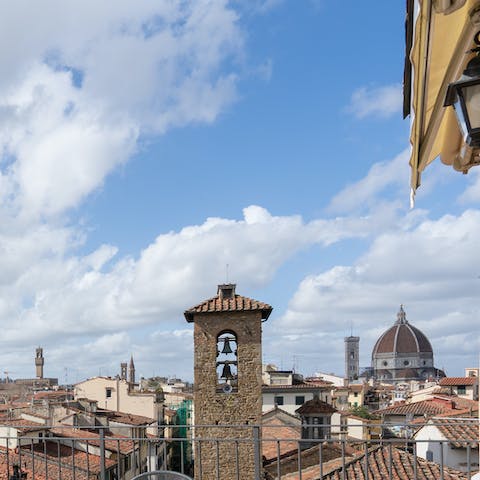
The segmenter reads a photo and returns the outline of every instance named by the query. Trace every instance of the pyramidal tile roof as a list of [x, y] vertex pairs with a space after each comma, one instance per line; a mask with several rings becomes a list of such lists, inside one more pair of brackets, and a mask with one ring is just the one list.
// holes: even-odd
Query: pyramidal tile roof
[[265, 303], [246, 297], [239, 295], [235, 293], [235, 284], [218, 285], [218, 292], [216, 296], [206, 300], [192, 307], [184, 312], [184, 316], [188, 322], [192, 322], [195, 314], [202, 313], [215, 313], [222, 312], [245, 311], [261, 311], [262, 315], [262, 319], [267, 319], [272, 311], [272, 307]]

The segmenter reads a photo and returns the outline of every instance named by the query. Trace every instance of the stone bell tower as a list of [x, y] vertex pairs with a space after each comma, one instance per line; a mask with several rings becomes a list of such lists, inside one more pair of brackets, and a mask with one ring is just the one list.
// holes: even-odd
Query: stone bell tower
[[[218, 285], [217, 295], [191, 308], [184, 313], [186, 320], [194, 323], [194, 396], [196, 449], [195, 464], [195, 478], [211, 479], [220, 478], [224, 479], [237, 478], [237, 467], [240, 479], [249, 480], [255, 478], [255, 463], [259, 469], [259, 459], [255, 462], [254, 436], [257, 431], [253, 426], [260, 425], [262, 412], [262, 384], [261, 325], [269, 316], [272, 310], [270, 305], [236, 294], [234, 284]], [[230, 441], [222, 441], [217, 443], [206, 440], [213, 438], [233, 439]], [[253, 440], [248, 442], [234, 442], [240, 438]], [[236, 462], [237, 454], [238, 447], [238, 466]], [[209, 427], [197, 427], [203, 425]]]

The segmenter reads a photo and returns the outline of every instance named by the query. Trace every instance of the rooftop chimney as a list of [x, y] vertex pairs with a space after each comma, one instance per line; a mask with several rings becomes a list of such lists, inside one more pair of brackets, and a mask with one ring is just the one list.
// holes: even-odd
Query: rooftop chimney
[[235, 295], [235, 292], [236, 284], [220, 284], [222, 285], [218, 285], [218, 289], [217, 293], [220, 299], [222, 300], [226, 300], [233, 299]]

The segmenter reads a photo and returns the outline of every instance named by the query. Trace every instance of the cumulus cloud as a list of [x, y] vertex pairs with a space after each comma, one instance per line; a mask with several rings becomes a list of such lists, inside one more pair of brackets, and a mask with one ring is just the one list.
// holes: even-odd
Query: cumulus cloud
[[346, 110], [353, 114], [356, 118], [361, 119], [365, 118], [369, 116], [384, 118], [390, 117], [400, 111], [402, 106], [402, 88], [400, 84], [395, 84], [377, 87], [361, 87], [355, 90], [352, 94], [350, 102]]
[[[74, 243], [69, 231], [49, 230], [39, 231], [37, 237], [26, 237], [22, 243], [17, 237], [9, 240], [18, 250], [11, 248], [2, 263], [9, 267], [0, 274], [0, 317], [17, 316], [17, 322], [6, 326], [0, 342], [12, 344], [35, 339], [39, 341], [67, 335], [79, 336], [94, 332], [98, 335], [126, 328], [179, 319], [179, 312], [193, 303], [214, 293], [213, 288], [223, 276], [225, 265], [229, 265], [238, 282], [251, 287], [263, 285], [270, 281], [280, 266], [299, 250], [314, 244], [327, 245], [345, 238], [368, 235], [370, 222], [317, 220], [306, 223], [298, 216], [273, 216], [266, 209], [256, 206], [245, 207], [243, 220], [208, 218], [203, 224], [186, 227], [179, 231], [161, 234], [135, 258], [129, 257], [116, 258], [117, 248], [105, 244], [87, 256], [75, 256], [67, 249], [70, 242]], [[57, 237], [56, 243], [50, 243], [51, 237]]]
[[301, 282], [286, 311], [275, 327], [276, 331], [284, 332], [283, 341], [277, 340], [279, 352], [293, 341], [304, 355], [316, 353], [323, 363], [316, 368], [325, 371], [335, 367], [330, 358], [330, 349], [323, 354], [319, 344], [335, 345], [338, 358], [343, 350], [343, 336], [349, 334], [352, 324], [354, 334], [359, 334], [361, 338], [363, 364], [368, 366], [370, 352], [377, 337], [394, 322], [396, 312], [401, 303], [406, 304], [407, 317], [431, 339], [438, 366], [450, 367], [450, 374], [461, 375], [463, 367], [476, 363], [479, 344], [477, 319], [480, 313], [478, 298], [480, 260], [476, 252], [480, 229], [480, 211], [470, 210], [458, 217], [445, 216], [435, 220], [425, 220], [413, 228], [379, 235], [365, 254], [351, 266], [336, 266], [317, 275], [310, 275]]
[[[366, 176], [355, 183], [346, 186], [333, 197], [328, 207], [329, 210], [336, 213], [346, 213], [361, 210], [370, 209], [380, 201], [380, 194], [383, 194], [382, 199], [398, 199], [398, 193], [403, 193], [408, 199], [408, 184], [409, 168], [408, 164], [409, 150], [405, 150], [390, 161], [375, 163], [370, 169]], [[385, 195], [387, 188], [389, 192]]]
[[225, 2], [161, 2], [156, 4], [143, 0], [134, 3], [106, 1], [101, 4], [89, 0], [76, 4], [50, 0], [39, 5], [22, 1], [0, 7], [0, 156], [2, 194], [16, 212], [30, 219], [50, 217], [78, 205], [87, 195], [100, 186], [108, 174], [131, 157], [141, 136], [163, 133], [171, 128], [194, 122], [212, 122], [236, 97], [236, 73], [225, 64], [242, 53], [243, 35], [237, 23], [237, 14]]
[[459, 202], [464, 205], [480, 202], [480, 174], [477, 168], [472, 168], [469, 172], [470, 181], [466, 189], [462, 193], [459, 197]]

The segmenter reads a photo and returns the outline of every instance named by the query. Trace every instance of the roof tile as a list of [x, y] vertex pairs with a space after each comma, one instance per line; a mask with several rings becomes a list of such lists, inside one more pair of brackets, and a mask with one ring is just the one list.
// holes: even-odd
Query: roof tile
[[476, 377], [445, 377], [440, 380], [439, 386], [457, 386], [470, 385], [468, 386], [474, 385], [478, 382], [478, 378]]
[[[391, 464], [391, 478], [394, 480], [409, 480], [414, 478], [414, 467], [415, 457], [406, 451], [395, 448], [383, 447], [379, 446], [372, 449], [368, 452], [368, 478], [376, 479], [385, 478], [389, 478]], [[365, 454], [362, 454], [345, 465], [345, 472], [343, 472], [343, 466], [334, 469], [323, 476], [323, 480], [365, 480]], [[436, 463], [427, 461], [416, 456], [417, 470], [416, 480], [429, 480], [436, 479], [441, 477], [440, 466]], [[467, 480], [467, 474], [444, 466], [443, 469], [443, 476], [444, 480]]]

